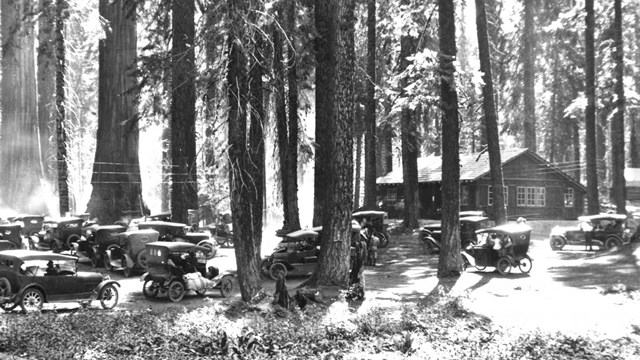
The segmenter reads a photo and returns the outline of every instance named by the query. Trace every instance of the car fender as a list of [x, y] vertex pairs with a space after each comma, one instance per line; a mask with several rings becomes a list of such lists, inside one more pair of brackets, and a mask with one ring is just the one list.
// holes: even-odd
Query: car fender
[[140, 280], [141, 282], [145, 282], [149, 276], [149, 272], [145, 272], [141, 277]]
[[16, 294], [14, 300], [19, 301], [22, 297], [23, 293], [30, 288], [36, 288], [42, 292], [44, 298], [44, 302], [47, 302], [47, 294], [43, 287], [37, 283], [31, 283], [21, 288]]
[[466, 259], [467, 262], [473, 266], [475, 266], [475, 258], [469, 254], [465, 251], [462, 251], [461, 254], [464, 259]]
[[230, 277], [233, 280], [236, 276], [237, 275], [233, 274], [226, 272], [227, 273], [220, 274], [213, 278], [212, 281], [216, 283], [218, 283], [223, 280], [222, 279], [226, 277]]
[[104, 287], [110, 284], [113, 284], [118, 287], [122, 287], [121, 286], [119, 282], [115, 280], [105, 280], [98, 284], [98, 285], [95, 290], [95, 295], [97, 296], [101, 291]]
[[440, 248], [440, 243], [436, 240], [435, 239], [432, 235], [429, 235], [422, 237], [422, 239], [423, 242], [428, 242], [434, 245], [435, 247]]
[[135, 266], [135, 262], [133, 260], [129, 255], [130, 254], [124, 254], [124, 256], [126, 260], [126, 264], [128, 268], [133, 268]]

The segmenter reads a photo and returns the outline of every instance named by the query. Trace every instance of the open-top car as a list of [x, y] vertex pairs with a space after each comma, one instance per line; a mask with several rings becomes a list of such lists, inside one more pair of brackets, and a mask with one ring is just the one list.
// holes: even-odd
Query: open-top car
[[287, 234], [282, 237], [282, 241], [276, 247], [271, 255], [263, 259], [261, 263], [261, 273], [265, 276], [270, 276], [272, 279], [277, 280], [278, 274], [281, 273], [286, 276], [288, 273], [302, 275], [307, 274], [313, 271], [317, 265], [318, 257], [320, 249], [319, 237], [319, 233], [315, 231], [306, 229], [294, 231]]
[[118, 302], [118, 282], [104, 278], [101, 274], [93, 272], [77, 272], [77, 257], [47, 252], [38, 252], [26, 250], [7, 250], [0, 252], [0, 307], [6, 311], [10, 311], [19, 305], [24, 312], [40, 310], [45, 302], [79, 302], [84, 306], [89, 304], [92, 300], [99, 300], [103, 308], [110, 309], [116, 306]]
[[577, 219], [581, 222], [577, 225], [568, 227], [563, 227], [557, 226], [552, 229], [550, 236], [550, 245], [553, 250], [561, 250], [567, 245], [580, 245], [590, 248], [595, 245], [602, 249], [608, 249], [629, 242], [631, 238], [631, 231], [626, 227], [627, 220], [627, 216], [623, 214], [598, 214], [594, 215], [582, 216]]
[[22, 226], [16, 223], [10, 223], [8, 224], [0, 224], [0, 250], [20, 249], [23, 247]]
[[134, 271], [139, 269], [146, 271], [147, 267], [147, 260], [148, 254], [146, 248], [147, 244], [158, 241], [159, 235], [157, 231], [150, 229], [145, 229], [141, 230], [132, 230], [116, 234], [119, 243], [108, 245], [105, 254], [103, 262], [106, 269], [110, 271], [117, 271], [122, 270], [125, 277], [130, 277]]
[[463, 260], [465, 265], [473, 265], [479, 270], [483, 270], [487, 267], [495, 267], [501, 275], [510, 273], [513, 267], [518, 267], [522, 273], [530, 273], [532, 266], [532, 260], [528, 253], [530, 242], [531, 227], [523, 223], [501, 225], [476, 231], [478, 238], [478, 244], [469, 246], [462, 251]]
[[[488, 217], [475, 215], [461, 217], [459, 218], [460, 227], [461, 249], [464, 249], [469, 246], [477, 243], [477, 238], [476, 231], [490, 227], [493, 223]], [[427, 255], [438, 253], [441, 245], [441, 221], [425, 225], [420, 231], [419, 236]]]
[[214, 266], [207, 267], [207, 259], [205, 255], [207, 248], [186, 242], [161, 242], [146, 244], [148, 272], [140, 278], [143, 283], [143, 295], [148, 298], [152, 298], [162, 294], [167, 294], [171, 302], [181, 301], [187, 291], [193, 291], [202, 296], [206, 295], [206, 291], [210, 289], [218, 289], [222, 297], [228, 297], [233, 289], [233, 275], [226, 273], [222, 273]]
[[119, 243], [116, 235], [126, 231], [126, 228], [120, 225], [104, 225], [92, 224], [92, 225], [84, 227], [84, 235], [79, 241], [72, 243], [76, 255], [81, 259], [88, 258], [90, 261], [93, 267], [97, 267], [102, 266], [104, 255], [108, 245]]
[[159, 237], [158, 241], [183, 241], [202, 246], [207, 248], [206, 255], [208, 260], [212, 258], [216, 255], [219, 246], [215, 241], [210, 238], [209, 234], [197, 232], [186, 232], [190, 228], [186, 225], [187, 224], [163, 221], [147, 221], [138, 224], [138, 229], [153, 229], [159, 233]]
[[41, 250], [51, 250], [56, 253], [65, 250], [71, 250], [74, 248], [72, 244], [79, 241], [81, 238], [83, 230], [84, 219], [75, 217], [64, 217], [66, 218], [51, 219], [45, 220], [43, 224], [43, 229], [39, 232], [38, 236], [30, 236], [29, 241], [30, 249]]
[[387, 218], [387, 212], [374, 210], [362, 210], [362, 211], [353, 212], [352, 216], [362, 227], [371, 229], [371, 235], [376, 237], [380, 239], [380, 248], [384, 248], [387, 247], [390, 239], [385, 222]]

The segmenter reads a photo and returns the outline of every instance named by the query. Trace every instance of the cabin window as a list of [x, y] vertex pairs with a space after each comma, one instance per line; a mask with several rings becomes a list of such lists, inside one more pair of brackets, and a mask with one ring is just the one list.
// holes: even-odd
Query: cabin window
[[395, 188], [388, 188], [386, 192], [386, 200], [389, 202], [396, 202], [397, 200], [397, 189]]
[[[493, 201], [492, 186], [488, 186], [488, 205], [491, 206], [493, 205]], [[504, 196], [504, 202], [505, 206], [508, 205], [508, 186], [503, 186]]]
[[540, 207], [546, 206], [546, 189], [543, 187], [517, 187], [517, 206]]
[[568, 187], [565, 189], [564, 196], [564, 203], [565, 207], [573, 207], [574, 205], [575, 198], [574, 195], [574, 190], [572, 187]]
[[462, 187], [461, 185], [461, 205], [470, 205], [470, 197], [469, 188], [467, 185], [463, 185]]

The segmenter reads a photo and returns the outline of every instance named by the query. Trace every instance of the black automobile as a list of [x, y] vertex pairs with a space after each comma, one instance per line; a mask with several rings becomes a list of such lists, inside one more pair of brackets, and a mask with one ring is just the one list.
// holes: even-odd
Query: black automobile
[[[464, 249], [470, 245], [477, 243], [477, 236], [476, 231], [487, 228], [493, 225], [493, 223], [487, 216], [472, 215], [459, 218], [460, 226], [461, 249]], [[441, 221], [425, 225], [420, 231], [419, 236], [427, 255], [438, 253], [441, 245]]]
[[45, 220], [43, 224], [43, 229], [39, 232], [38, 236], [30, 236], [29, 241], [30, 249], [37, 250], [51, 250], [57, 253], [66, 250], [70, 250], [74, 249], [73, 243], [80, 241], [83, 233], [83, 229], [84, 219], [75, 217], [66, 217], [62, 218]]
[[550, 234], [550, 245], [552, 250], [561, 250], [567, 245], [577, 245], [589, 247], [596, 246], [601, 249], [609, 249], [629, 242], [632, 235], [630, 229], [627, 228], [627, 216], [623, 214], [604, 214], [600, 214], [578, 217], [580, 223], [574, 226], [564, 227], [557, 226], [553, 228]]

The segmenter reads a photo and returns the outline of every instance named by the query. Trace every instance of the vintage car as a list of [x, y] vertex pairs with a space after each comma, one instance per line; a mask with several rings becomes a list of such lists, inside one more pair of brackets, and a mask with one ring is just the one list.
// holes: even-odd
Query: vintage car
[[285, 277], [288, 273], [300, 275], [308, 274], [315, 270], [317, 263], [320, 249], [319, 236], [318, 232], [311, 230], [297, 230], [284, 235], [281, 242], [276, 247], [271, 255], [263, 259], [260, 266], [261, 272], [264, 276], [268, 276], [277, 281], [278, 273], [282, 273]]
[[44, 216], [38, 215], [20, 215], [7, 218], [11, 222], [20, 224], [22, 229], [22, 235], [26, 237], [33, 236], [37, 236], [42, 229], [43, 228]]
[[[459, 218], [460, 226], [461, 249], [464, 249], [470, 245], [477, 243], [477, 238], [476, 231], [490, 227], [493, 223], [488, 217], [482, 216], [475, 215], [471, 216], [465, 216]], [[427, 255], [438, 253], [440, 249], [441, 233], [441, 221], [425, 225], [420, 231], [419, 236]]]
[[370, 227], [372, 231], [372, 236], [377, 236], [380, 240], [380, 248], [383, 248], [387, 247], [390, 239], [390, 237], [387, 231], [387, 227], [384, 221], [387, 219], [387, 213], [383, 211], [369, 210], [362, 210], [362, 211], [353, 212], [352, 216], [357, 222], [365, 227]]
[[43, 229], [39, 232], [38, 236], [30, 236], [29, 241], [30, 249], [41, 250], [51, 250], [58, 253], [64, 250], [71, 250], [74, 248], [72, 243], [79, 241], [81, 238], [83, 230], [84, 219], [75, 217], [66, 217], [62, 218], [45, 220], [43, 224]]
[[8, 224], [0, 224], [0, 250], [20, 249], [23, 248], [22, 226], [16, 223], [10, 223]]
[[80, 259], [89, 258], [92, 265], [95, 268], [102, 266], [106, 251], [108, 246], [114, 244], [118, 244], [119, 240], [117, 234], [125, 232], [126, 228], [120, 225], [101, 225], [93, 224], [84, 228], [84, 236], [78, 241], [73, 243], [75, 253]]
[[146, 245], [148, 271], [140, 278], [143, 283], [143, 295], [148, 298], [153, 298], [161, 294], [167, 294], [170, 301], [175, 302], [182, 300], [187, 291], [193, 291], [201, 296], [205, 296], [208, 289], [218, 289], [222, 297], [228, 297], [233, 289], [233, 275], [226, 273], [220, 273], [219, 269], [212, 266], [207, 268], [207, 259], [205, 253], [209, 249], [187, 242], [163, 242], [150, 243]]
[[78, 302], [85, 306], [93, 300], [99, 300], [103, 309], [110, 309], [116, 306], [118, 302], [118, 291], [119, 283], [94, 272], [77, 272], [77, 257], [47, 252], [38, 252], [26, 250], [7, 250], [0, 252], [0, 307], [6, 311], [10, 311], [19, 305], [24, 312], [41, 310], [44, 303], [55, 302]]
[[563, 227], [557, 226], [553, 228], [550, 234], [550, 245], [552, 250], [561, 250], [567, 245], [576, 245], [585, 246], [590, 248], [595, 245], [602, 249], [608, 249], [629, 242], [631, 238], [631, 230], [626, 228], [627, 216], [623, 214], [598, 214], [594, 215], [582, 216], [577, 219], [581, 222], [578, 225], [569, 227]]
[[202, 246], [208, 249], [206, 253], [207, 259], [211, 259], [217, 254], [218, 244], [210, 238], [209, 234], [197, 232], [186, 232], [189, 228], [186, 224], [180, 223], [161, 221], [147, 221], [138, 224], [138, 229], [152, 229], [160, 233], [158, 241], [183, 241]]
[[476, 231], [478, 238], [478, 243], [467, 247], [462, 252], [465, 269], [469, 265], [473, 265], [480, 271], [489, 266], [497, 269], [499, 273], [504, 275], [510, 273], [513, 267], [518, 267], [522, 273], [530, 273], [532, 266], [532, 260], [528, 253], [530, 242], [531, 227], [523, 223], [501, 225]]
[[139, 269], [146, 271], [147, 267], [147, 258], [148, 254], [146, 248], [147, 244], [158, 241], [159, 235], [157, 231], [150, 229], [132, 230], [113, 235], [119, 240], [116, 244], [111, 244], [107, 246], [103, 260], [105, 268], [109, 271], [117, 271], [122, 270], [125, 277], [130, 277], [134, 271]]
[[228, 247], [233, 246], [233, 237], [232, 224], [228, 223], [219, 222], [221, 223], [214, 224], [214, 223], [207, 225], [207, 229], [210, 231], [211, 237], [215, 240], [218, 245]]

